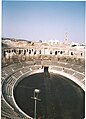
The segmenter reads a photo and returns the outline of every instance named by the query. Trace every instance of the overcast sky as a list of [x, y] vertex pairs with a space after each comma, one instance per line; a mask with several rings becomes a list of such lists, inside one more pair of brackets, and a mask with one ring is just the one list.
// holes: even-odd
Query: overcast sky
[[7, 37], [24, 39], [29, 40], [39, 41], [40, 40], [44, 41], [53, 40], [63, 41], [64, 39], [65, 34], [67, 31], [69, 43], [70, 42], [76, 42], [80, 43], [84, 42], [85, 38], [85, 2], [83, 1], [68, 1], [70, 2], [62, 1], [63, 2], [55, 1], [33, 1], [3, 1], [2, 6], [2, 37]]

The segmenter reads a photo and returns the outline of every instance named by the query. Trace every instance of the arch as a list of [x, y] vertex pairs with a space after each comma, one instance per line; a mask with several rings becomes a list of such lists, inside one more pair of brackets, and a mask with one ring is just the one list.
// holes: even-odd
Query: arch
[[52, 54], [52, 51], [50, 51], [50, 54]]
[[29, 54], [31, 54], [31, 50], [29, 50]]
[[61, 50], [60, 54], [64, 53], [62, 52]]
[[57, 55], [57, 51], [55, 51], [55, 55]]

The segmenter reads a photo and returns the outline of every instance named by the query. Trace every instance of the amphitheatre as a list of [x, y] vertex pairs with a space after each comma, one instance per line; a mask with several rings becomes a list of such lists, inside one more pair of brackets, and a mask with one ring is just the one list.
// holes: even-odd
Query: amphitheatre
[[[1, 64], [2, 62], [1, 69], [1, 101], [1, 118], [4, 119], [34, 119], [34, 101], [30, 98], [33, 96], [33, 92], [36, 88], [40, 89], [39, 97], [42, 101], [37, 101], [37, 119], [84, 119], [85, 117], [85, 46], [83, 45], [76, 45], [74, 44], [72, 45], [68, 43], [67, 39], [66, 39], [62, 42], [44, 42], [40, 41], [38, 42], [34, 42], [23, 40], [19, 40], [12, 38], [2, 38], [2, 59]], [[47, 71], [43, 70], [47, 67]]]

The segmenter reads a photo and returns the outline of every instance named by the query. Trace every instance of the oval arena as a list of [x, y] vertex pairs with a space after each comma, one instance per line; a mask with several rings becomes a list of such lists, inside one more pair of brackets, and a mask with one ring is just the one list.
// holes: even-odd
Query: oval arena
[[[39, 43], [31, 43], [27, 44], [27, 42], [23, 41], [23, 45], [19, 45], [17, 41], [13, 41], [12, 44], [14, 43], [13, 48], [11, 45], [8, 47], [4, 45], [2, 51], [2, 61], [1, 82], [2, 89], [1, 102], [1, 118], [4, 119], [33, 119], [34, 117], [34, 101], [30, 98], [33, 96], [33, 92], [36, 88], [40, 89], [39, 97], [42, 101], [37, 101], [37, 119], [84, 119], [85, 117], [85, 106], [84, 108], [85, 103], [84, 98], [85, 100], [85, 65], [84, 50], [81, 48], [79, 51], [76, 47], [72, 47], [68, 45], [68, 44], [64, 42], [59, 44], [55, 44]], [[49, 71], [44, 71], [45, 67], [47, 67]], [[3, 45], [7, 41], [5, 40], [4, 40]]]

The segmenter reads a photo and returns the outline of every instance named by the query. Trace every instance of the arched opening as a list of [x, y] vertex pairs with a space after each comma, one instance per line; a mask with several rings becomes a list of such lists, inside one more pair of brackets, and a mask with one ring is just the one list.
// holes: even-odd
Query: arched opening
[[52, 54], [52, 51], [50, 51], [50, 54]]
[[71, 52], [71, 55], [73, 55], [73, 52]]
[[57, 51], [55, 51], [55, 55], [57, 55]]
[[29, 50], [29, 54], [31, 54], [31, 50]]

